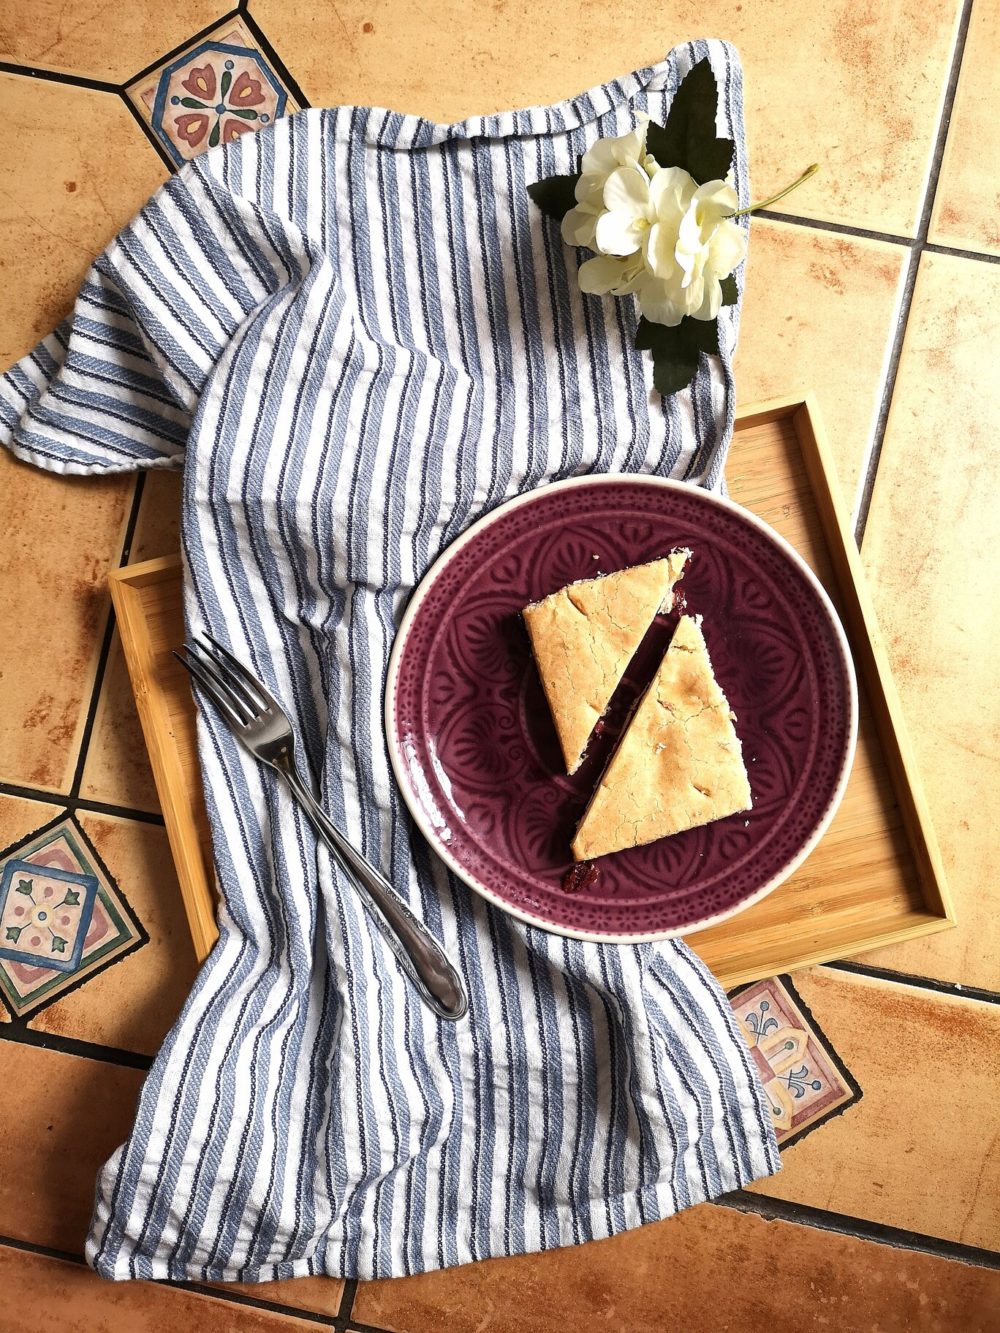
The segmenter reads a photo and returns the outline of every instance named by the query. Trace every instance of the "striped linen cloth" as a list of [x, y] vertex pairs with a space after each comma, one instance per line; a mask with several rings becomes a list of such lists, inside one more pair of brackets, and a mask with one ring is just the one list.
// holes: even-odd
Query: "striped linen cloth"
[[735, 411], [731, 365], [739, 307], [721, 315], [722, 358], [704, 362], [692, 389], [666, 401], [652, 392], [649, 360], [633, 350], [631, 303], [580, 296], [576, 255], [528, 200], [528, 182], [570, 169], [598, 136], [626, 132], [640, 110], [662, 119], [680, 77], [708, 54], [720, 86], [720, 131], [736, 140], [735, 181], [748, 202], [740, 67], [734, 50], [715, 41], [686, 44], [658, 63], [555, 106], [493, 115], [446, 126], [380, 109], [309, 110], [197, 159], [166, 184], [90, 269], [72, 316], [0, 380], [0, 438], [20, 457], [55, 472], [93, 474], [156, 467], [184, 468], [183, 540], [188, 628], [220, 637], [289, 705], [328, 810], [358, 847], [384, 867], [462, 970], [471, 1002], [467, 1021], [440, 1024], [418, 998], [283, 786], [243, 752], [212, 710], [199, 710], [200, 750], [221, 892], [220, 939], [147, 1077], [132, 1134], [101, 1171], [86, 1258], [106, 1278], [269, 1280], [310, 1273], [379, 1278], [606, 1237], [743, 1185], [779, 1167], [768, 1109], [724, 992], [684, 943], [610, 948], [556, 937], [499, 914], [447, 873], [414, 832], [392, 781], [380, 710], [388, 655], [406, 597], [444, 545], [493, 505], [550, 480], [595, 472], [648, 472], [718, 486]]

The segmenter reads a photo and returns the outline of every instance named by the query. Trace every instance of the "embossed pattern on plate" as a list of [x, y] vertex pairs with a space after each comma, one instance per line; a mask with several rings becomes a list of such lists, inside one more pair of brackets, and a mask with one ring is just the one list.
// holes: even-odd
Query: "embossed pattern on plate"
[[[386, 708], [390, 753], [407, 805], [434, 847], [467, 883], [519, 917], [557, 932], [618, 942], [683, 934], [750, 904], [790, 874], [829, 823], [846, 783], [856, 735], [857, 693], [844, 634], [825, 594], [802, 561], [781, 538], [747, 512], [692, 487], [656, 478], [586, 478], [549, 486], [500, 507], [446, 550], [415, 593], [404, 617], [390, 663]], [[597, 883], [572, 895], [561, 889], [573, 831], [629, 712], [652, 675], [676, 624], [676, 614], [658, 617], [638, 653], [603, 727], [572, 779], [561, 770], [559, 747], [520, 614], [523, 607], [570, 582], [657, 558], [680, 545], [694, 553], [680, 586], [690, 613], [700, 614], [717, 676], [735, 712], [753, 793], [753, 811], [602, 859]]]

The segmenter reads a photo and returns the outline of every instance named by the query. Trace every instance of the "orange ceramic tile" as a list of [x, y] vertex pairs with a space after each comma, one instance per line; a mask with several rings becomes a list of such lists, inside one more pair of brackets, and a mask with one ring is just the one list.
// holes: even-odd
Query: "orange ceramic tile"
[[1000, 1328], [1000, 1273], [925, 1254], [900, 1250], [845, 1235], [744, 1214], [722, 1207], [704, 1204], [688, 1212], [616, 1238], [549, 1253], [481, 1263], [409, 1279], [359, 1284], [354, 1306], [356, 1320], [403, 1333], [546, 1333], [567, 1330], [607, 1333], [759, 1333], [819, 1329], [897, 1333], [934, 1329], [938, 1333], [993, 1333]]
[[27, 351], [67, 313], [90, 263], [163, 181], [167, 172], [121, 99], [115, 95], [8, 74], [0, 74], [0, 117], [5, 131], [0, 137], [0, 273], [6, 297], [0, 308], [0, 361], [4, 368]]
[[972, 7], [969, 30], [929, 232], [931, 241], [976, 251], [1000, 255], [1000, 147], [996, 134], [996, 109], [1000, 101], [1000, 5], [996, 0], [977, 0]]
[[[0, 1288], [3, 1292], [3, 1333], [151, 1333], [194, 1333], [209, 1329], [214, 1333], [281, 1333], [285, 1330], [315, 1330], [317, 1325], [286, 1314], [249, 1307], [220, 1299], [198, 1291], [151, 1282], [105, 1282], [84, 1266], [0, 1245]], [[271, 1290], [277, 1292], [285, 1284], [272, 1284]]]
[[36, 1029], [154, 1056], [180, 1010], [198, 970], [163, 827], [80, 812], [80, 822], [147, 933], [149, 942], [41, 1011], [30, 1023]]
[[844, 499], [849, 508], [855, 503], [881, 400], [886, 367], [897, 322], [903, 277], [909, 252], [902, 247], [756, 218], [752, 224], [745, 293], [735, 371], [739, 401], [744, 404], [804, 388], [814, 392], [831, 446]]
[[1000, 1007], [819, 967], [796, 975], [797, 988], [865, 1092], [862, 1101], [785, 1152], [782, 1172], [752, 1189], [779, 1198], [983, 1248], [1000, 1249], [1000, 1136], [997, 1132], [996, 1099], [1000, 1078]]
[[333, 1318], [339, 1310], [343, 1294], [344, 1282], [340, 1279], [321, 1277], [304, 1277], [280, 1281], [251, 1284], [237, 1283], [207, 1285], [224, 1290], [235, 1291], [259, 1300]]
[[900, 0], [892, 5], [839, 1], [805, 7], [800, 0], [777, 0], [765, 6], [740, 0], [722, 0], [709, 6], [664, 6], [651, 0], [629, 0], [613, 6], [588, 2], [568, 15], [559, 4], [514, 2], [470, 6], [459, 0], [441, 0], [431, 8], [357, 0], [322, 7], [307, 0], [250, 0], [250, 10], [314, 104], [360, 103], [390, 106], [445, 121], [505, 108], [552, 102], [656, 60], [677, 43], [704, 36], [726, 37], [740, 49], [745, 68], [745, 99], [752, 172], [758, 198], [793, 179], [809, 162], [820, 161], [824, 172], [787, 202], [789, 212], [912, 235], [919, 215], [960, 13], [959, 0], [928, 5], [918, 0]]
[[139, 1071], [0, 1039], [0, 1219], [0, 1234], [72, 1253], [81, 1253], [91, 1214], [97, 1172], [130, 1131], [136, 1102], [144, 1074]]
[[6, 10], [0, 20], [0, 59], [22, 65], [86, 76], [98, 80], [120, 84], [213, 20], [228, 8], [224, 0], [191, 0], [182, 7], [161, 6], [149, 3], [109, 5], [105, 0], [77, 0], [70, 10], [59, 0], [32, 0], [32, 4]]
[[1000, 567], [996, 555], [997, 521], [996, 480], [1000, 473], [1000, 448], [996, 426], [1000, 411], [1000, 383], [996, 371], [996, 348], [1000, 332], [1000, 270], [995, 265], [927, 253], [922, 258], [863, 547], [863, 555], [956, 905], [958, 929], [866, 954], [864, 962], [1000, 991], [1000, 917], [988, 887], [1000, 881], [1000, 846], [996, 834], [995, 804], [1000, 785], [1000, 678], [995, 667], [1000, 639]]
[[[159, 804], [120, 641], [116, 631], [109, 656], [84, 769], [81, 792], [86, 797], [136, 810], [158, 811]], [[179, 549], [181, 474], [155, 471], [146, 477], [130, 556], [131, 563], [173, 553]]]
[[177, 554], [180, 547], [180, 511], [183, 479], [181, 471], [153, 471], [146, 476], [130, 556], [130, 563], [135, 563], [156, 557]]
[[68, 790], [74, 771], [109, 608], [105, 579], [120, 550], [135, 479], [119, 476], [82, 479], [59, 477], [16, 461], [6, 450], [0, 450], [0, 488], [6, 512], [17, 519], [0, 530], [0, 622], [5, 627], [0, 643], [0, 679], [3, 683], [3, 706], [0, 710], [0, 780], [47, 790]]
[[299, 105], [287, 84], [287, 76], [275, 59], [263, 50], [243, 18], [231, 16], [211, 32], [201, 36], [150, 73], [145, 73], [128, 88], [128, 97], [150, 132], [150, 137], [176, 166], [210, 148], [233, 141], [242, 134], [266, 127], [279, 117], [295, 111]]

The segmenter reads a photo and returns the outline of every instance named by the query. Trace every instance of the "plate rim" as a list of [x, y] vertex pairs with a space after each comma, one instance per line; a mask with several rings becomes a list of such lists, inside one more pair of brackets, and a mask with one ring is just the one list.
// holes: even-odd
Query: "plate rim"
[[[787, 880], [815, 849], [840, 806], [854, 765], [858, 737], [859, 709], [857, 679], [849, 642], [830, 596], [808, 564], [791, 543], [756, 514], [727, 497], [688, 482], [647, 474], [594, 474], [545, 483], [510, 498], [474, 521], [439, 553], [411, 593], [395, 635], [388, 660], [383, 700], [383, 722], [390, 763], [398, 790], [410, 814], [432, 851], [471, 889], [495, 907], [519, 921], [558, 936], [598, 944], [637, 945], [681, 938], [733, 918], [764, 898]], [[410, 629], [431, 587], [452, 559], [482, 531], [510, 512], [557, 489], [561, 490], [623, 484], [634, 484], [698, 494], [700, 498], [747, 521], [786, 555], [818, 596], [834, 634], [848, 686], [849, 725], [847, 742], [836, 786], [812, 833], [797, 853], [759, 889], [739, 904], [682, 927], [630, 935], [604, 933], [563, 926], [504, 901], [457, 861], [438, 836], [424, 814], [410, 785], [395, 726], [395, 702], [400, 664]]]

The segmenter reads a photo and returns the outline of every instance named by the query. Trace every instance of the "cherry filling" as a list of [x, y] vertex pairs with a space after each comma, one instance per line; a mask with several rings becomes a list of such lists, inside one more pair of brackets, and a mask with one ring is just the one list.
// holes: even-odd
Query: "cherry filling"
[[592, 862], [585, 861], [574, 864], [565, 874], [562, 881], [562, 889], [568, 893], [575, 893], [591, 887], [595, 884], [600, 874], [599, 867]]

